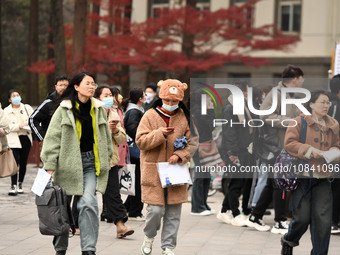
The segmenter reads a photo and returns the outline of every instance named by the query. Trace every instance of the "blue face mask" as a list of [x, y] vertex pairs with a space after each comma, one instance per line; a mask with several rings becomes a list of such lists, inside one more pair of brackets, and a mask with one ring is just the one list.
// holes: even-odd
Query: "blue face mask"
[[163, 103], [162, 106], [166, 111], [170, 112], [175, 111], [178, 107], [178, 103], [177, 105], [173, 105], [171, 106]]
[[105, 105], [104, 104], [104, 108], [109, 109], [111, 108], [114, 102], [112, 97], [108, 97], [110, 98], [105, 98], [101, 101], [103, 101]]
[[12, 103], [15, 105], [19, 105], [21, 101], [22, 100], [20, 96], [19, 96], [12, 98]]

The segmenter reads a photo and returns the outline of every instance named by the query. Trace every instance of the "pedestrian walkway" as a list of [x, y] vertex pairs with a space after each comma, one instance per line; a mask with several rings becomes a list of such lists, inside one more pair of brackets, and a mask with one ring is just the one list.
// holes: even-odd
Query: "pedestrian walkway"
[[[190, 216], [190, 203], [183, 204], [182, 216], [178, 239], [178, 246], [175, 250], [175, 255], [247, 255], [273, 255], [280, 254], [280, 235], [276, 235], [269, 232], [261, 232], [245, 227], [236, 227], [219, 222], [215, 216]], [[39, 234], [37, 213], [34, 201], [34, 194], [29, 192], [38, 169], [29, 165], [24, 184], [25, 194], [12, 197], [7, 195], [10, 187], [10, 178], [0, 179], [0, 255], [55, 255], [52, 243], [52, 237]], [[127, 225], [135, 228], [135, 233], [130, 237], [123, 239], [116, 239], [116, 230], [115, 225], [104, 222], [100, 222], [99, 238], [97, 248], [97, 255], [129, 255], [140, 254], [140, 248], [143, 238], [143, 223], [139, 222], [128, 221]], [[300, 246], [294, 249], [294, 254], [304, 255], [310, 254], [311, 246], [309, 231], [304, 236], [300, 242]], [[67, 255], [81, 255], [79, 236], [75, 236], [70, 239]], [[340, 255], [340, 236], [331, 235], [329, 255]], [[209, 205], [218, 212], [224, 197], [219, 193], [208, 199]], [[155, 238], [153, 254], [161, 255], [160, 240], [160, 234]], [[264, 220], [268, 225], [273, 225], [273, 216], [265, 216]], [[101, 208], [101, 195], [98, 195], [99, 203]]]

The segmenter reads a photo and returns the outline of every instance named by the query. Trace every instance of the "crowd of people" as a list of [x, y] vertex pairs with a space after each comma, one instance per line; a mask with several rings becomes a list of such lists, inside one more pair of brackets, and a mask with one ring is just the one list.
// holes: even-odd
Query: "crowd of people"
[[[34, 111], [30, 105], [21, 103], [20, 91], [10, 90], [8, 97], [9, 104], [5, 109], [0, 108], [0, 121], [1, 155], [11, 148], [19, 169], [18, 174], [11, 176], [11, 185], [8, 195], [15, 196], [24, 193], [23, 184], [26, 171], [27, 160], [33, 139], [40, 143], [42, 167], [52, 176], [55, 183], [65, 188], [72, 206], [77, 232], [80, 236], [82, 255], [95, 254], [100, 220], [116, 224], [117, 238], [123, 238], [134, 233], [133, 229], [125, 225], [128, 220], [145, 221], [144, 238], [141, 248], [141, 254], [151, 255], [154, 238], [162, 225], [161, 246], [163, 255], [173, 255], [176, 244], [182, 205], [189, 198], [187, 185], [162, 188], [157, 170], [157, 163], [162, 162], [196, 165], [206, 164], [203, 146], [216, 147], [214, 163], [221, 166], [232, 165], [236, 167], [258, 165], [260, 170], [275, 162], [276, 156], [270, 151], [265, 157], [258, 154], [264, 150], [255, 141], [260, 134], [255, 126], [222, 124], [221, 143], [216, 146], [213, 135], [215, 114], [213, 102], [208, 99], [206, 115], [201, 114], [201, 105], [190, 105], [190, 100], [200, 102], [202, 92], [191, 92], [188, 104], [183, 104], [184, 94], [188, 87], [185, 83], [170, 79], [147, 85], [145, 89], [135, 88], [129, 92], [129, 97], [124, 99], [118, 88], [107, 86], [98, 86], [92, 74], [82, 70], [71, 79], [64, 75], [56, 77], [54, 90]], [[222, 180], [224, 199], [217, 217], [219, 221], [236, 226], [254, 228], [259, 231], [270, 231], [275, 234], [281, 234], [282, 254], [291, 254], [310, 225], [313, 247], [311, 254], [327, 254], [331, 233], [339, 233], [340, 193], [339, 179], [332, 178], [330, 171], [318, 172], [305, 176], [295, 190], [289, 192], [279, 189], [275, 184], [272, 173], [262, 171], [240, 175], [227, 174]], [[323, 152], [340, 148], [339, 130], [340, 112], [340, 75], [333, 77], [330, 84], [331, 92], [319, 90], [311, 92], [311, 99], [304, 105], [312, 115], [305, 115], [291, 104], [287, 106], [286, 115], [281, 114], [281, 88], [302, 88], [304, 72], [298, 67], [289, 64], [283, 71], [282, 80], [276, 87], [278, 102], [273, 114], [257, 116], [247, 106], [248, 82], [240, 80], [234, 83], [242, 92], [245, 99], [244, 115], [233, 114], [235, 100], [231, 94], [225, 101], [221, 117], [238, 123], [255, 119], [265, 120], [278, 119], [277, 125], [264, 125], [261, 129], [267, 136], [276, 137], [278, 151], [284, 148], [288, 153], [305, 161], [311, 166], [324, 165]], [[207, 203], [211, 174], [194, 171], [191, 199], [191, 216], [208, 216], [216, 213]], [[120, 182], [118, 172], [128, 163], [135, 164], [135, 196], [129, 195], [124, 203], [120, 194]], [[273, 104], [273, 85], [261, 89], [253, 87], [253, 108], [267, 111]], [[54, 236], [53, 243], [57, 255], [65, 255], [68, 247], [68, 236]], [[274, 226], [270, 227], [262, 220], [272, 202], [274, 207]], [[175, 140], [184, 137], [189, 144], [180, 149], [174, 147]], [[96, 192], [103, 193], [102, 211], [100, 215]], [[293, 127], [279, 125], [283, 120], [293, 120], [298, 124]], [[302, 126], [307, 124], [305, 142], [300, 141]], [[288, 93], [287, 99], [295, 98], [294, 93]], [[147, 215], [142, 214], [146, 202]]]
[[[340, 149], [339, 130], [340, 113], [339, 109], [340, 87], [340, 75], [334, 76], [330, 82], [331, 92], [320, 90], [312, 91], [310, 100], [303, 105], [311, 115], [304, 115], [296, 105], [292, 104], [287, 105], [286, 114], [281, 114], [281, 92], [283, 88], [302, 88], [304, 80], [304, 72], [298, 67], [290, 64], [282, 71], [282, 79], [276, 87], [275, 95], [273, 89], [264, 88], [261, 90], [253, 87], [252, 100], [253, 108], [261, 110], [267, 110], [273, 107], [273, 96], [277, 97], [276, 108], [271, 114], [257, 116], [249, 110], [247, 97], [249, 84], [244, 80], [236, 81], [235, 85], [242, 91], [245, 100], [244, 115], [237, 115], [233, 114], [235, 98], [231, 94], [227, 99], [220, 118], [229, 122], [222, 125], [222, 140], [219, 147], [219, 153], [223, 161], [221, 165], [231, 165], [238, 169], [245, 166], [257, 166], [260, 171], [251, 173], [238, 171], [225, 174], [222, 183], [222, 189], [225, 194], [221, 209], [216, 216], [219, 221], [236, 226], [253, 228], [259, 231], [270, 231], [275, 234], [281, 234], [282, 254], [286, 255], [293, 254], [293, 247], [299, 245], [299, 241], [310, 225], [312, 243], [313, 247], [311, 254], [328, 254], [330, 235], [339, 233], [339, 181], [331, 172], [332, 165], [338, 164], [339, 159], [327, 164], [323, 156], [323, 152]], [[282, 149], [304, 162], [304, 176], [297, 176], [302, 179], [295, 190], [287, 191], [282, 189], [276, 184], [273, 173], [264, 169], [274, 165], [276, 158]], [[191, 215], [206, 216], [216, 214], [207, 204], [207, 195], [210, 183], [210, 174], [198, 172], [193, 182]], [[192, 105], [191, 109], [193, 124], [198, 132], [199, 138], [198, 148], [211, 144], [215, 115], [212, 102], [208, 102], [206, 115], [202, 115], [200, 106]], [[275, 225], [271, 227], [264, 222], [263, 217], [273, 201]], [[192, 154], [194, 165], [202, 164], [203, 153], [199, 150]], [[300, 141], [302, 122], [306, 123], [306, 138], [304, 142]], [[240, 125], [255, 120], [261, 120], [264, 125]], [[286, 99], [293, 99], [297, 95], [288, 92]], [[289, 126], [281, 124], [285, 121], [292, 122]], [[191, 100], [196, 98], [193, 92]], [[262, 131], [262, 140], [258, 141]], [[265, 143], [270, 143], [269, 148]], [[275, 123], [269, 120], [277, 120]], [[240, 207], [240, 199], [243, 199]], [[199, 102], [200, 98], [194, 102]]]

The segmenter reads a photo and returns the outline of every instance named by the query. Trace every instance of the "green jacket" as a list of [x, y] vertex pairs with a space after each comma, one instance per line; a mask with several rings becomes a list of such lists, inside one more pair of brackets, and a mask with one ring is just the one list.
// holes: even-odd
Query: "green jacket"
[[[54, 114], [52, 118], [44, 140], [43, 147], [41, 153], [41, 159], [44, 165], [44, 169], [54, 171], [53, 178], [56, 184], [66, 189], [68, 195], [83, 195], [83, 173], [80, 146], [76, 129], [76, 122], [72, 110], [72, 105], [70, 100], [64, 100]], [[97, 191], [105, 194], [110, 166], [110, 162], [113, 152], [111, 133], [107, 124], [107, 120], [106, 113], [103, 107], [104, 103], [96, 99], [92, 98], [95, 109], [97, 131], [99, 162], [100, 160], [100, 171], [97, 171]]]

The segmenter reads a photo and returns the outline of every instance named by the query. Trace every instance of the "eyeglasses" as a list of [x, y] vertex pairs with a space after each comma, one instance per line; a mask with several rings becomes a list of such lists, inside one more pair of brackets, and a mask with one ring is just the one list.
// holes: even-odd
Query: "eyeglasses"
[[96, 90], [98, 88], [98, 84], [94, 83], [86, 82], [85, 85], [87, 86], [91, 86], [95, 88]]
[[331, 102], [314, 102], [317, 103], [325, 105], [330, 106]]

